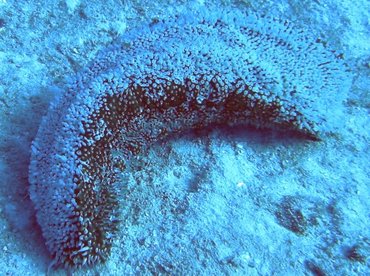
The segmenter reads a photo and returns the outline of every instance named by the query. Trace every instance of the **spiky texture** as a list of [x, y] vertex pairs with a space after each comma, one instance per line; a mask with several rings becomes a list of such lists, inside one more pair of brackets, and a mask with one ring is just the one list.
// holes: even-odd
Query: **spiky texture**
[[139, 153], [142, 148], [170, 133], [190, 128], [202, 128], [212, 123], [233, 125], [242, 124], [296, 131], [315, 139], [319, 130], [326, 128], [325, 122], [329, 104], [339, 103], [344, 93], [339, 89], [346, 78], [341, 61], [321, 43], [310, 37], [306, 32], [295, 29], [292, 25], [282, 21], [259, 17], [233, 10], [219, 12], [200, 11], [164, 20], [126, 34], [116, 44], [101, 52], [93, 62], [71, 82], [65, 93], [52, 104], [47, 115], [43, 120], [32, 148], [32, 158], [30, 168], [30, 193], [37, 210], [37, 217], [48, 247], [57, 264], [67, 267], [77, 267], [103, 261], [109, 256], [117, 224], [117, 174], [122, 170], [130, 157]]

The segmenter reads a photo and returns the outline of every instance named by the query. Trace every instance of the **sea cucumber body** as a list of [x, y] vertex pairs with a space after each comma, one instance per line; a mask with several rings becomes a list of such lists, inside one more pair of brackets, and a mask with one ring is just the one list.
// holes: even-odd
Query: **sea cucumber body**
[[249, 15], [233, 10], [228, 10], [221, 13], [214, 12], [206, 15], [200, 11], [184, 16], [171, 18], [128, 33], [115, 44], [99, 54], [97, 58], [70, 83], [66, 93], [52, 103], [48, 113], [43, 120], [33, 145], [30, 169], [30, 194], [37, 211], [37, 218], [49, 249], [57, 264], [67, 267], [77, 267], [103, 261], [108, 257], [117, 226], [117, 176], [124, 168], [131, 156], [138, 154], [142, 148], [171, 133], [190, 128], [201, 128], [213, 123], [234, 125], [242, 124], [296, 131], [315, 139], [326, 115], [319, 108], [330, 102], [344, 77], [341, 62], [320, 43], [313, 40], [305, 33], [296, 31], [290, 24], [281, 21]]

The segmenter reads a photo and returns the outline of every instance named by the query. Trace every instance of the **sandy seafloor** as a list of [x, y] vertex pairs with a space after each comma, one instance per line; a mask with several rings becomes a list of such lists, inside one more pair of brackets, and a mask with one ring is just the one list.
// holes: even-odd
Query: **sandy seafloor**
[[[341, 0], [311, 1], [300, 0], [270, 1], [255, 0], [250, 1], [225, 1], [217, 5], [247, 6], [252, 11], [290, 20], [301, 26], [315, 30], [339, 52], [343, 52], [353, 75], [353, 82], [346, 101], [343, 127], [325, 136], [321, 142], [303, 141], [269, 131], [259, 131], [246, 128], [207, 130], [201, 133], [190, 132], [159, 143], [146, 152], [132, 165], [131, 172], [123, 175], [121, 230], [114, 244], [111, 257], [105, 264], [89, 269], [75, 271], [73, 275], [127, 275], [131, 274], [216, 275], [370, 275], [370, 165], [369, 143], [370, 71], [370, 1]], [[182, 13], [186, 9], [185, 1], [47, 1], [0, 0], [0, 255], [0, 275], [44, 275], [51, 261], [35, 219], [33, 207], [28, 195], [28, 176], [29, 148], [50, 100], [58, 93], [63, 93], [66, 77], [72, 75], [92, 60], [97, 51], [113, 41], [126, 30], [165, 16], [169, 11]], [[218, 1], [198, 1], [196, 5], [208, 5]], [[66, 275], [65, 271], [59, 269], [51, 274]]]

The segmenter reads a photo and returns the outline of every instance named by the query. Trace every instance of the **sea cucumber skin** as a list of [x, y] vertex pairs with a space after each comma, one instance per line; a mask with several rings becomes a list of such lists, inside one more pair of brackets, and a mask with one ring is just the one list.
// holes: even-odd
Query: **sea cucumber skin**
[[337, 97], [337, 101], [344, 97], [340, 90], [346, 79], [342, 62], [321, 43], [317, 42], [304, 32], [295, 30], [292, 25], [278, 20], [263, 18], [233, 10], [227, 10], [219, 13], [199, 11], [179, 17], [174, 17], [126, 34], [115, 44], [102, 51], [94, 61], [71, 81], [65, 93], [53, 102], [41, 124], [32, 146], [30, 170], [30, 195], [37, 212], [37, 217], [50, 252], [56, 263], [65, 267], [78, 267], [103, 261], [108, 258], [117, 227], [117, 216], [118, 208], [117, 193], [118, 177], [131, 157], [140, 153], [141, 149], [171, 133], [190, 128], [201, 128], [213, 123], [234, 125], [243, 124], [297, 131], [311, 138], [317, 138], [318, 132], [325, 127], [325, 107]]

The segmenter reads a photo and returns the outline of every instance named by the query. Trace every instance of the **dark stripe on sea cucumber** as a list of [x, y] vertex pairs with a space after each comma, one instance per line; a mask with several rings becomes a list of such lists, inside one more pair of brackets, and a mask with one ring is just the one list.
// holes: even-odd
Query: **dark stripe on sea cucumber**
[[33, 145], [30, 169], [30, 194], [37, 211], [37, 217], [48, 247], [56, 263], [65, 267], [78, 267], [103, 261], [108, 258], [117, 226], [118, 201], [116, 188], [119, 172], [123, 170], [131, 156], [139, 154], [141, 149], [171, 133], [190, 128], [202, 128], [212, 123], [233, 125], [242, 124], [296, 131], [312, 139], [317, 139], [320, 130], [325, 131], [329, 105], [337, 107], [344, 94], [346, 79], [341, 61], [321, 43], [286, 22], [250, 15], [234, 10], [227, 10], [219, 13], [199, 11], [190, 14], [161, 21], [139, 30], [129, 32], [116, 44], [101, 52], [94, 62], [71, 82], [65, 94], [53, 102], [41, 125]]

